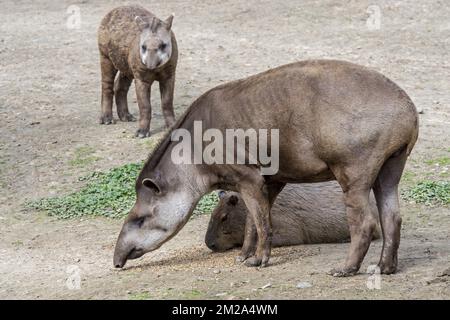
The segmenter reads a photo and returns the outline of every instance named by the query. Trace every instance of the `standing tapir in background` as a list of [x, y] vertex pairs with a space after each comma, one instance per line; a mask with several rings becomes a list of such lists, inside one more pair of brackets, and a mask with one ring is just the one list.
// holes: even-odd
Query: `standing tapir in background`
[[[303, 244], [326, 243], [336, 243], [350, 241], [350, 236], [342, 190], [336, 182], [324, 182], [311, 184], [288, 184], [279, 194], [271, 209], [271, 218], [273, 233], [272, 246], [276, 247]], [[206, 246], [214, 251], [224, 251], [236, 247], [242, 246], [244, 239], [245, 227], [248, 211], [239, 193], [220, 191], [218, 204], [212, 212], [205, 239]], [[374, 219], [378, 220], [378, 210], [372, 193], [370, 199], [370, 214], [374, 216]], [[380, 235], [378, 225], [372, 238], [378, 239]], [[253, 251], [256, 246], [257, 239], [253, 237], [252, 242]]]
[[[383, 236], [383, 245], [379, 266], [382, 274], [395, 273], [397, 266], [397, 253], [400, 241], [401, 219], [399, 209], [398, 186], [406, 161], [418, 137], [418, 115], [414, 104], [403, 90], [380, 73], [352, 63], [333, 60], [309, 60], [286, 65], [243, 79], [224, 84], [210, 90], [198, 98], [165, 136], [146, 162], [136, 181], [136, 202], [124, 223], [115, 247], [114, 265], [121, 268], [128, 259], [133, 259], [158, 248], [176, 234], [188, 220], [200, 198], [212, 190], [220, 189], [239, 192], [248, 210], [251, 223], [247, 223], [244, 242], [239, 259], [250, 266], [265, 266], [269, 262], [272, 234], [270, 216], [271, 205], [286, 184], [337, 180], [343, 191], [351, 238], [349, 252], [344, 266], [330, 271], [335, 276], [353, 276], [359, 269], [369, 247], [376, 224], [374, 217], [370, 214], [369, 195], [373, 188], [378, 207]], [[189, 162], [174, 164], [172, 152], [180, 142], [171, 140], [172, 133], [187, 132], [193, 136], [196, 121], [201, 121], [204, 130], [213, 129], [225, 135], [226, 129], [279, 129], [279, 148], [269, 145], [268, 155], [275, 147], [279, 153], [278, 171], [271, 175], [262, 175], [265, 158], [258, 154], [258, 164], [213, 164]], [[251, 238], [257, 232], [256, 253], [252, 257]]]
[[154, 81], [159, 81], [162, 109], [167, 127], [175, 123], [175, 117], [173, 109], [173, 100], [175, 80], [175, 74], [178, 56], [177, 45], [174, 34], [171, 30], [173, 14], [163, 22], [141, 6], [123, 6], [112, 10], [103, 18], [98, 31], [98, 43], [100, 55], [102, 90], [101, 115], [100, 124], [113, 124], [112, 104], [114, 94], [117, 107], [118, 118], [122, 121], [135, 121], [134, 117], [129, 113], [127, 101], [127, 94], [132, 81], [134, 78], [139, 109], [139, 128], [136, 133], [136, 137], [146, 137], [150, 134], [151, 108], [150, 100], [151, 86]]

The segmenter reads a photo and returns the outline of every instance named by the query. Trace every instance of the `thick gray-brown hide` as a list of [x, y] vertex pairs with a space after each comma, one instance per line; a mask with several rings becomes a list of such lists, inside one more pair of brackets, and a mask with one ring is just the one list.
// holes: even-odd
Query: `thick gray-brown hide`
[[[343, 194], [339, 185], [335, 182], [326, 182], [311, 184], [289, 184], [280, 192], [271, 209], [271, 217], [273, 233], [272, 246], [284, 246], [304, 244], [327, 243], [336, 243], [350, 241], [350, 236]], [[205, 238], [206, 245], [213, 251], [224, 251], [236, 247], [242, 246], [244, 239], [245, 225], [248, 211], [239, 193], [220, 191], [220, 201], [212, 213]], [[370, 213], [378, 220], [378, 211], [373, 193], [370, 197]], [[378, 226], [375, 230], [374, 239], [379, 238], [379, 229]]]
[[167, 126], [173, 125], [175, 118], [173, 108], [173, 99], [175, 80], [175, 76], [178, 54], [175, 36], [171, 30], [173, 15], [162, 21], [140, 6], [123, 6], [112, 10], [103, 19], [98, 30], [98, 43], [100, 55], [102, 90], [101, 115], [100, 124], [113, 124], [112, 104], [115, 95], [118, 116], [121, 121], [134, 121], [134, 117], [129, 113], [127, 101], [127, 94], [132, 81], [134, 78], [139, 109], [139, 128], [135, 135], [142, 138], [150, 135], [151, 110], [150, 99], [151, 86], [154, 81], [159, 81], [162, 110]]
[[[224, 84], [208, 91], [196, 100], [168, 133], [146, 162], [136, 182], [137, 200], [123, 226], [116, 245], [114, 260], [115, 266], [122, 267], [126, 261], [158, 248], [177, 233], [188, 220], [200, 198], [210, 191], [219, 189], [239, 192], [248, 210], [244, 243], [238, 260], [250, 266], [264, 266], [268, 264], [271, 250], [272, 236], [270, 209], [278, 194], [287, 183], [301, 183], [337, 180], [343, 191], [351, 239], [348, 255], [344, 265], [332, 270], [333, 276], [348, 276], [357, 273], [370, 244], [377, 220], [370, 214], [369, 195], [372, 189], [377, 202], [383, 234], [383, 246], [379, 263], [381, 273], [388, 274], [396, 271], [401, 224], [398, 195], [398, 186], [406, 160], [418, 138], [418, 115], [414, 105], [406, 93], [392, 81], [376, 71], [351, 63], [332, 60], [309, 60], [286, 65], [243, 79]], [[261, 164], [175, 164], [172, 160], [172, 151], [179, 142], [170, 140], [172, 130], [185, 129], [193, 136], [194, 121], [202, 121], [203, 129], [217, 128], [225, 137], [226, 129], [279, 129], [279, 170], [273, 175], [261, 175]], [[252, 237], [257, 237], [256, 251], [252, 250]]]

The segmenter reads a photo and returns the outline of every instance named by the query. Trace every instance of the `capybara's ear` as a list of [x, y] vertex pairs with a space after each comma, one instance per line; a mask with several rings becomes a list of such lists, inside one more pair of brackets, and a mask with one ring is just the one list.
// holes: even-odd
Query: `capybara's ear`
[[149, 28], [149, 23], [143, 20], [140, 16], [136, 16], [135, 19], [135, 21], [138, 27], [141, 31], [147, 28]]
[[164, 23], [166, 26], [167, 30], [170, 30], [171, 29], [174, 16], [174, 14], [171, 14], [164, 22]]
[[233, 195], [231, 196], [230, 196], [228, 200], [228, 204], [233, 205], [233, 206], [237, 204], [239, 200], [237, 196]]

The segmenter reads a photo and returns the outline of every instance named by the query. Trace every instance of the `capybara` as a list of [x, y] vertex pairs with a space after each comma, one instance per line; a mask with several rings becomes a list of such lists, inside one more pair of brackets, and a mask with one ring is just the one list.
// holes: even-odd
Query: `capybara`
[[[343, 192], [351, 239], [348, 255], [344, 265], [331, 270], [332, 276], [349, 276], [357, 273], [369, 247], [377, 220], [370, 214], [369, 195], [372, 189], [377, 202], [383, 236], [383, 246], [379, 263], [380, 273], [387, 274], [396, 272], [401, 223], [398, 194], [398, 185], [407, 159], [418, 137], [418, 114], [412, 101], [400, 87], [378, 72], [356, 64], [333, 60], [307, 60], [278, 67], [259, 74], [218, 86], [200, 96], [168, 132], [147, 160], [136, 181], [137, 199], [122, 227], [115, 247], [114, 265], [121, 268], [128, 259], [133, 259], [158, 248], [177, 233], [188, 220], [200, 198], [207, 193], [218, 189], [239, 192], [249, 212], [243, 246], [238, 260], [249, 266], [267, 266], [270, 257], [272, 234], [270, 215], [271, 206], [278, 194], [287, 183], [307, 183], [337, 180]], [[258, 131], [258, 153], [254, 153], [254, 143], [246, 145], [244, 161], [227, 161], [242, 158], [242, 147], [235, 147], [234, 140], [226, 144], [226, 152], [220, 152], [224, 141], [219, 141], [232, 129], [248, 133], [245, 140], [252, 140]], [[256, 252], [252, 251], [251, 238], [257, 234]], [[198, 131], [199, 126], [207, 135], [202, 138]]]
[[129, 113], [127, 101], [127, 93], [134, 78], [139, 112], [139, 128], [136, 133], [136, 137], [147, 137], [150, 133], [151, 110], [150, 97], [151, 87], [154, 81], [158, 81], [160, 86], [162, 111], [165, 118], [166, 126], [174, 124], [175, 118], [173, 107], [173, 99], [175, 80], [175, 76], [178, 54], [175, 36], [171, 29], [173, 19], [173, 15], [162, 21], [150, 12], [139, 6], [124, 6], [113, 9], [103, 19], [98, 30], [98, 45], [100, 53], [101, 78], [102, 86], [101, 113], [100, 124], [113, 124], [112, 104], [114, 95], [116, 103], [118, 116], [121, 121], [135, 121], [134, 117]]
[[[271, 209], [271, 218], [273, 234], [272, 243], [274, 247], [304, 244], [346, 242], [350, 240], [350, 236], [342, 190], [335, 181], [311, 184], [289, 184], [280, 192]], [[220, 191], [218, 204], [212, 212], [204, 242], [211, 250], [220, 252], [236, 247], [241, 247], [244, 240], [245, 224], [248, 211], [239, 193]], [[375, 200], [371, 193], [370, 204], [371, 214], [378, 220], [378, 211]], [[379, 238], [379, 228], [375, 228], [373, 239]], [[256, 245], [255, 238], [252, 245]]]

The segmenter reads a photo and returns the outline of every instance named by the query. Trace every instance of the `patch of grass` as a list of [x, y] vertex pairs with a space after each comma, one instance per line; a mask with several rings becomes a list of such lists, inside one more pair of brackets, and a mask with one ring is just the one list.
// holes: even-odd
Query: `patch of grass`
[[[120, 218], [126, 215], [135, 202], [135, 181], [143, 165], [143, 162], [128, 164], [114, 168], [106, 172], [96, 172], [79, 179], [88, 183], [81, 190], [62, 196], [41, 199], [36, 201], [29, 202], [25, 205], [30, 208], [42, 211], [46, 211], [49, 215], [64, 219], [85, 216], [103, 216], [111, 218]], [[206, 214], [211, 212], [218, 202], [218, 198], [215, 191], [203, 197], [195, 209], [194, 214]]]
[[69, 165], [77, 167], [82, 167], [92, 163], [100, 159], [99, 157], [92, 155], [95, 151], [95, 149], [91, 147], [87, 146], [83, 146], [76, 149], [74, 154], [74, 158], [69, 161]]
[[413, 182], [414, 180], [417, 176], [417, 174], [411, 171], [404, 171], [402, 177], [402, 182], [409, 183]]
[[132, 293], [129, 295], [129, 299], [132, 300], [150, 300], [151, 298], [151, 296], [149, 292], [140, 292], [138, 293]]
[[196, 209], [194, 210], [194, 214], [207, 214], [211, 213], [218, 203], [219, 199], [216, 192], [212, 192], [208, 194], [204, 195], [197, 205]]
[[426, 181], [421, 181], [414, 186], [402, 192], [402, 196], [404, 199], [427, 205], [442, 205], [446, 206], [450, 205], [450, 181], [440, 181], [424, 180]]
[[204, 293], [198, 290], [194, 289], [193, 290], [185, 291], [183, 293], [183, 298], [186, 299], [197, 299], [201, 298], [204, 294]]
[[19, 240], [17, 240], [11, 243], [13, 244], [11, 245], [16, 246], [22, 246], [24, 244], [23, 241]]
[[446, 178], [450, 177], [450, 171], [443, 171], [439, 173], [439, 176], [445, 178]]
[[62, 219], [89, 215], [116, 218], [124, 216], [133, 205], [135, 200], [135, 180], [142, 167], [142, 163], [129, 164], [112, 169], [106, 173], [96, 172], [86, 177], [79, 179], [88, 183], [80, 190], [64, 196], [46, 198], [28, 203], [27, 206], [38, 210], [46, 211], [50, 216], [55, 216]]
[[151, 150], [153, 150], [158, 144], [161, 139], [164, 135], [165, 132], [160, 132], [153, 135], [149, 138], [140, 140], [141, 144], [143, 144]]
[[437, 159], [432, 159], [425, 161], [426, 164], [431, 165], [447, 166], [450, 165], [450, 157], [444, 156], [445, 157], [435, 158]]

